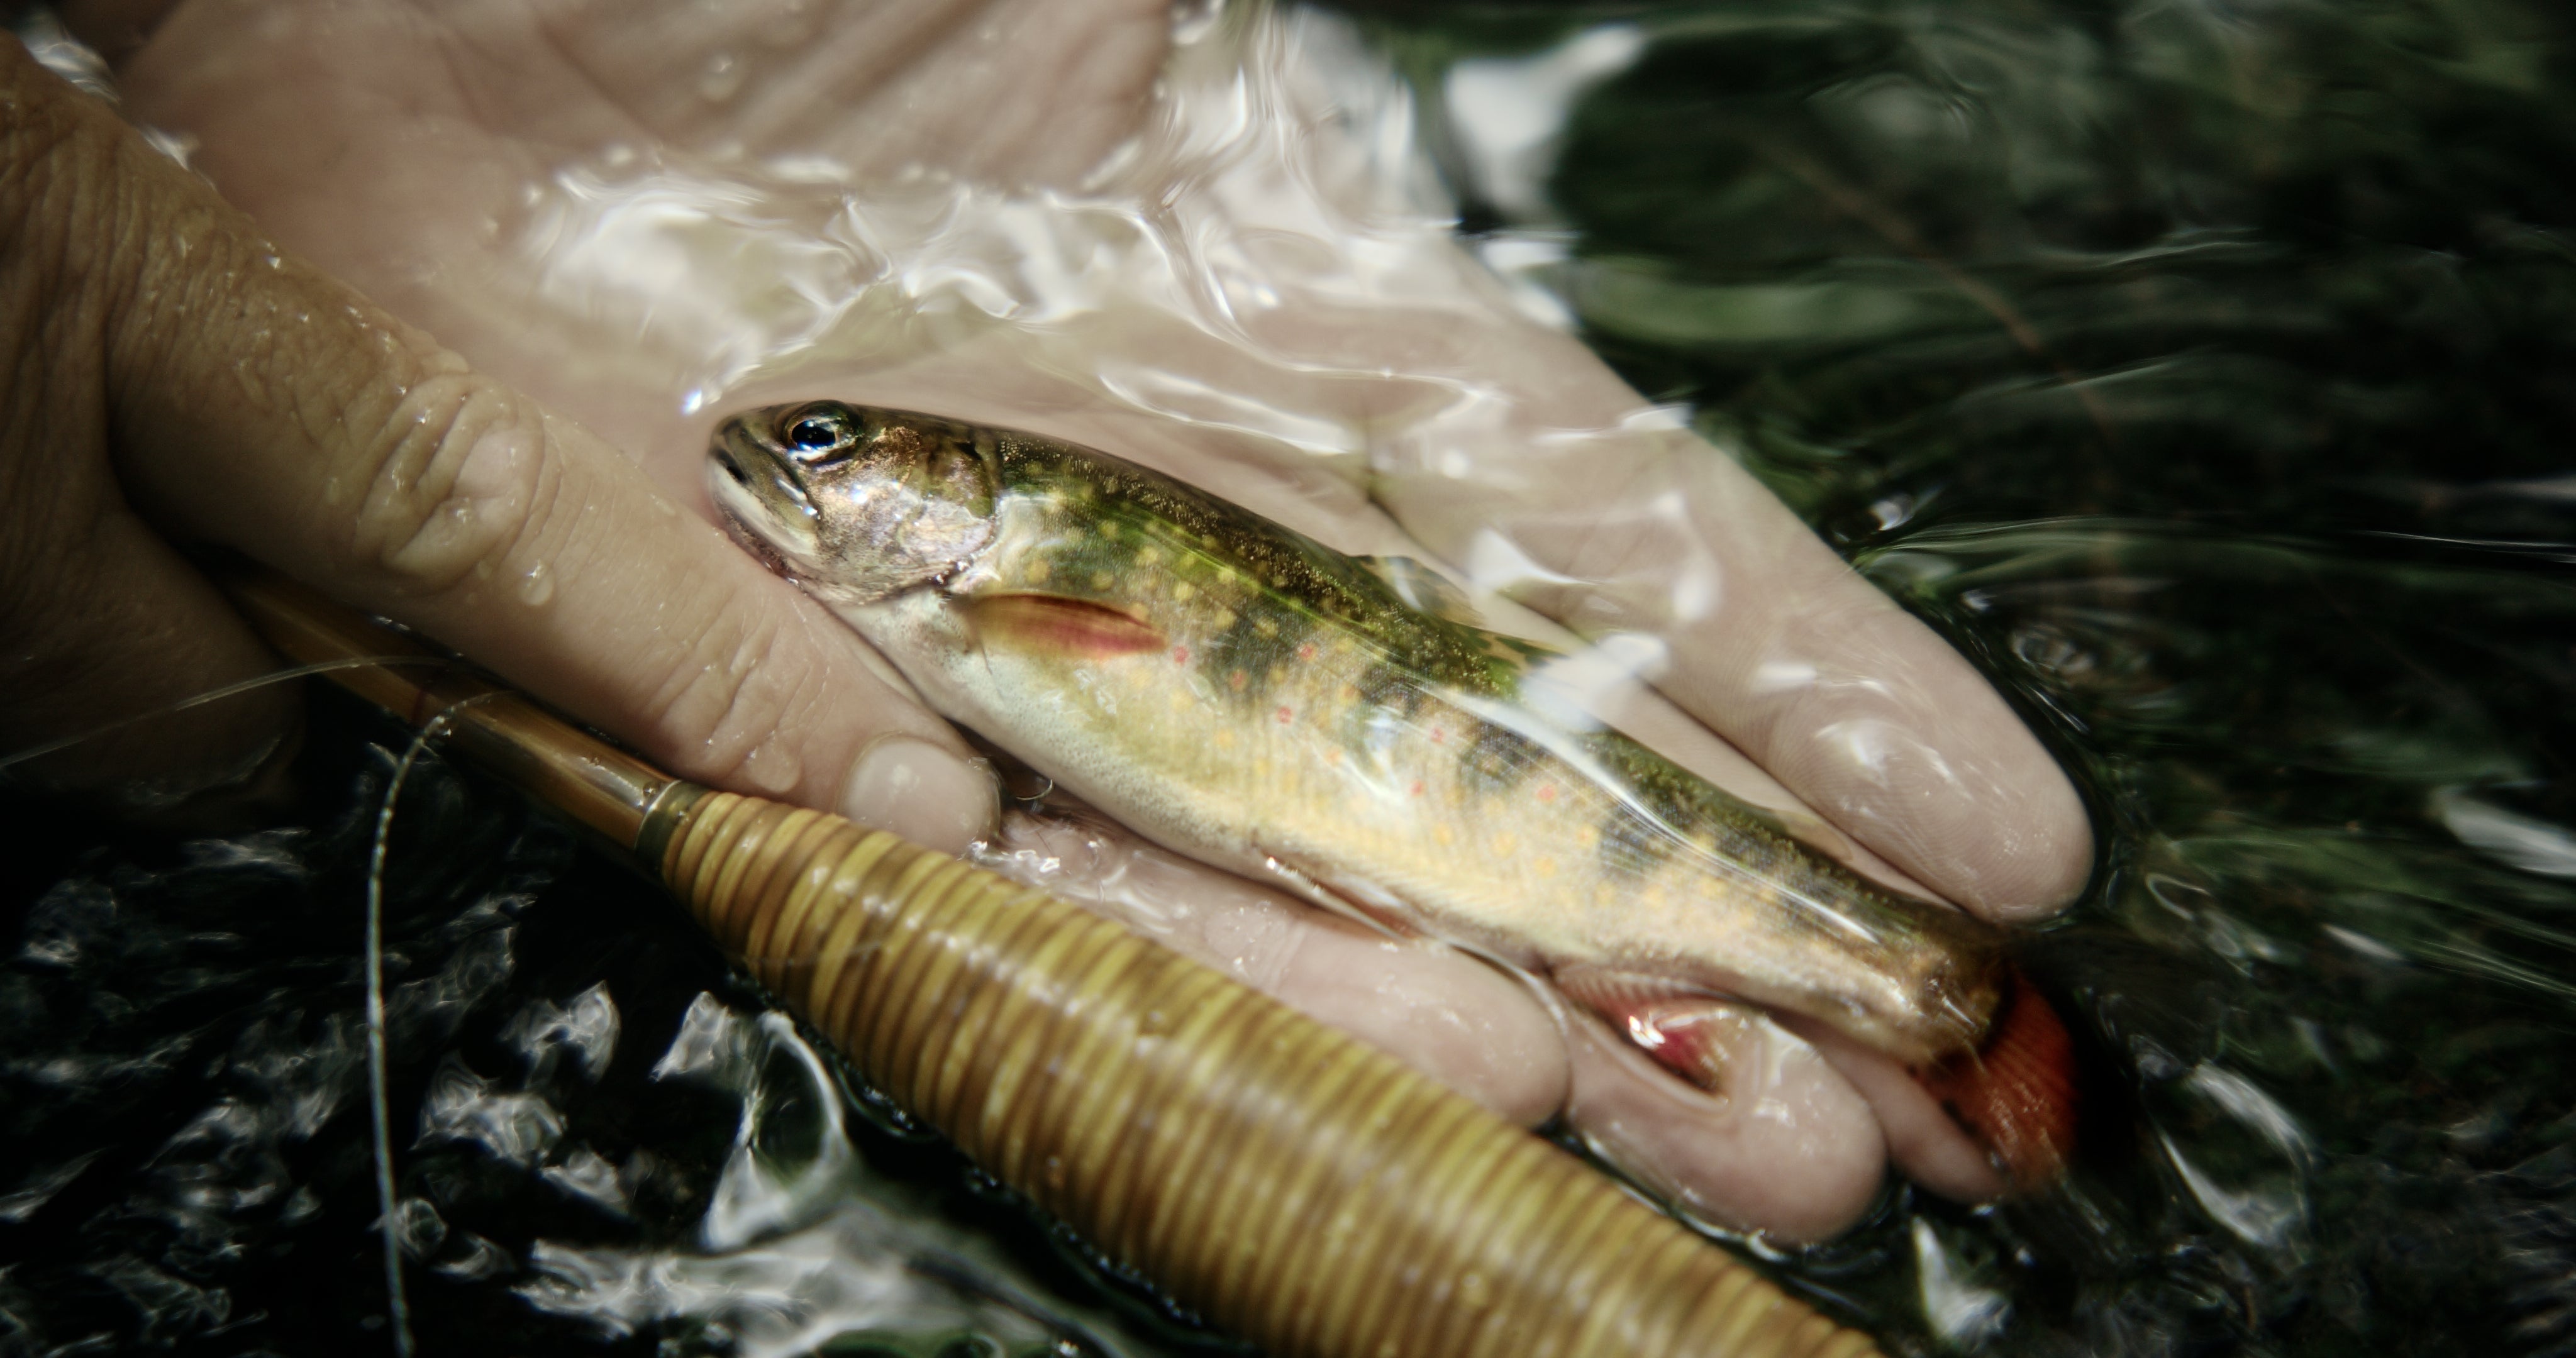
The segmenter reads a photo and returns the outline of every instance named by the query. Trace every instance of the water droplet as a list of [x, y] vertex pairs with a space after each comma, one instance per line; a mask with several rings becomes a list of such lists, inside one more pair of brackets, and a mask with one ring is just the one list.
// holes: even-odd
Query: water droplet
[[549, 568], [545, 563], [540, 562], [531, 566], [524, 575], [517, 591], [521, 600], [530, 607], [541, 607], [550, 600], [554, 591], [554, 585]]
[[719, 103], [729, 100], [740, 90], [746, 75], [746, 65], [733, 53], [719, 51], [709, 57], [702, 69], [697, 86], [700, 95], [710, 102]]

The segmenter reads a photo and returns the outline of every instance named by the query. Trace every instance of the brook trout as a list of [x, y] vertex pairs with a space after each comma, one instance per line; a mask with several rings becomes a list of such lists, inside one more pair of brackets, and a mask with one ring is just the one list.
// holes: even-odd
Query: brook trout
[[889, 410], [816, 402], [746, 412], [723, 423], [711, 449], [710, 486], [738, 541], [836, 611], [897, 665], [933, 705], [1147, 836], [1189, 856], [1295, 887], [1320, 903], [1458, 944], [1546, 977], [1686, 1079], [1719, 1088], [1728, 997], [1811, 1017], [1907, 1064], [2021, 1187], [2054, 1178], [2073, 1137], [2073, 1087], [2066, 1030], [2003, 956], [2003, 932], [1957, 912], [1884, 892], [1792, 836], [1779, 821], [1613, 730], [1543, 713], [1524, 699], [1525, 681], [1555, 653], [1487, 630], [1439, 600], [1436, 579], [1412, 564], [1351, 558], [1195, 488], [1106, 454], [1040, 437]]

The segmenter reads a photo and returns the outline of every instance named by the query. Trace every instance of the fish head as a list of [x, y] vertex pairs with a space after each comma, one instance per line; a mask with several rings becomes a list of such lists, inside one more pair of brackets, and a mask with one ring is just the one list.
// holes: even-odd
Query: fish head
[[952, 577], [996, 538], [996, 472], [992, 437], [976, 428], [932, 417], [825, 400], [766, 407], [730, 416], [714, 432], [708, 470], [710, 491], [733, 536], [770, 567], [833, 603], [865, 604]]

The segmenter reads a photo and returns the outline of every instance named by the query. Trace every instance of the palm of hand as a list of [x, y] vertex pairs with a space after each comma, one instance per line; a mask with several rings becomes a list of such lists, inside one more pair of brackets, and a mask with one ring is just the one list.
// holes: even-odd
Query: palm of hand
[[[708, 163], [831, 162], [848, 182], [880, 181], [913, 166], [1001, 186], [1065, 185], [1147, 128], [1171, 39], [1163, 0], [1004, 0], [966, 5], [779, 0], [752, 3], [349, 5], [197, 0], [172, 15], [126, 75], [137, 116], [196, 137], [201, 168], [278, 237], [506, 379], [629, 449], [675, 496], [696, 504], [706, 416], [683, 411], [672, 395], [703, 373], [705, 355], [536, 295], [518, 242], [532, 185], [617, 147]], [[1007, 326], [829, 375], [833, 395], [1034, 427], [1162, 465], [1349, 551], [1419, 552], [1362, 488], [1360, 466], [1426, 541], [1463, 560], [1479, 519], [1509, 514], [1418, 464], [1441, 440], [1488, 434], [1527, 451], [1548, 428], [1608, 428], [1636, 398], [1564, 337], [1519, 324], [1466, 286], [1412, 314], [1315, 302], [1236, 311], [1230, 339], [1163, 324], [1144, 337], [1076, 326], [1036, 345]], [[1534, 1120], [1560, 1108], [1644, 1176], [1714, 1216], [1806, 1237], [1831, 1231], [1867, 1204], [1889, 1143], [1917, 1174], [1971, 1192], [1989, 1181], [1913, 1109], [1871, 1106], [1813, 1051], [1776, 1029], [1750, 1039], [1775, 1045], [1772, 1084], [1716, 1100], [1682, 1088], [1578, 1023], [1572, 1059], [1531, 996], [1456, 955], [1390, 947], [1272, 904], [1235, 883], [1163, 863], [1154, 868], [1209, 903], [1184, 946], [1253, 939], [1240, 973], [1396, 1049], [1503, 1110]], [[1098, 344], [1207, 389], [1253, 390], [1360, 429], [1439, 399], [1460, 373], [1523, 398], [1507, 428], [1418, 432], [1361, 458], [1280, 458], [1276, 439], [1215, 420], [1184, 427], [1138, 401], [1112, 403], [1060, 363], [1066, 348]], [[1752, 554], [1809, 564], [1766, 569], [1780, 616], [1854, 608], [1836, 562], [1748, 483], [1720, 478], [1707, 493]], [[1702, 767], [1757, 801], [1795, 802], [1749, 762], [1703, 734]], [[1521, 463], [1526, 501], [1548, 502], [1550, 477], [1600, 480], [1601, 468]], [[1607, 577], [1636, 563], [1602, 551], [1598, 513], [1565, 547]], [[1970, 900], [1975, 874], [1900, 853], [1909, 868]], [[1149, 204], [1179, 189], [1148, 165], [1120, 188]], [[1663, 464], [1651, 438], [1631, 469], [1642, 484]]]

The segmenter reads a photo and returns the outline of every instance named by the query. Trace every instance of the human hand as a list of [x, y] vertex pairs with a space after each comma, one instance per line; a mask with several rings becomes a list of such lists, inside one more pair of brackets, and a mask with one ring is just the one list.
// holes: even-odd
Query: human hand
[[[200, 0], [176, 13], [128, 70], [138, 112], [199, 139], [201, 166], [270, 228], [514, 382], [617, 437], [675, 494], [697, 501], [707, 417], [677, 399], [692, 388], [734, 404], [813, 393], [1033, 428], [1161, 466], [1348, 551], [1436, 556], [1457, 564], [1506, 627], [1546, 630], [1492, 596], [1517, 598], [1590, 634], [1623, 633], [1661, 690], [1755, 759], [1645, 693], [1604, 695], [1618, 723], [1751, 800], [1785, 808], [1867, 872], [1920, 882], [1996, 919], [2044, 914], [2078, 886], [2090, 855], [2080, 806], [2047, 757], [1964, 661], [1856, 577], [1733, 464], [1680, 431], [1632, 419], [1639, 398], [1569, 338], [1515, 317], [1437, 231], [1373, 204], [1366, 169], [1305, 200], [1278, 144], [1258, 137], [1193, 157], [1187, 121], [1150, 95], [1165, 66], [1165, 5], [1124, 0], [970, 6], [754, 7], [279, 6]], [[1705, 1215], [1802, 1239], [1832, 1232], [1866, 1206], [1887, 1155], [1935, 1188], [1973, 1197], [1998, 1186], [1972, 1149], [1885, 1064], [1762, 1025], [1734, 1064], [1771, 1076], [1718, 1099], [1684, 1088], [1584, 1022], [1558, 1029], [1542, 999], [1452, 952], [1392, 946], [1098, 831], [1015, 822], [1004, 845], [1073, 866], [1060, 884], [1138, 917], [1154, 900], [1194, 902], [1165, 935], [1531, 1122], [1558, 1111], [1625, 1165]], [[1072, 306], [983, 238], [832, 243], [851, 203], [1003, 208], [1128, 270]], [[1206, 244], [1226, 246], [1223, 316], [1131, 303], [1137, 258]], [[920, 281], [964, 261], [993, 265], [1002, 302], [936, 325], [775, 296], [780, 286], [898, 294], [887, 306], [928, 314], [955, 297]], [[1048, 193], [1134, 138], [1087, 196]], [[923, 189], [909, 165], [1002, 187]], [[1080, 248], [1047, 262], [1080, 272]]]
[[[339, 283], [293, 257], [99, 104], [37, 67], [15, 41], [0, 45], [0, 218], [12, 232], [1, 254], [0, 502], [8, 564], [0, 573], [0, 743], [21, 750], [275, 670], [276, 662], [179, 548], [225, 545], [452, 644], [691, 776], [844, 808], [929, 842], [961, 847], [989, 827], [993, 793], [953, 731], [888, 688], [873, 657], [832, 618], [783, 590], [595, 437], [485, 376]], [[292, 722], [288, 690], [271, 688], [74, 746], [37, 767], [48, 779], [157, 809], [235, 780], [264, 761]]]

